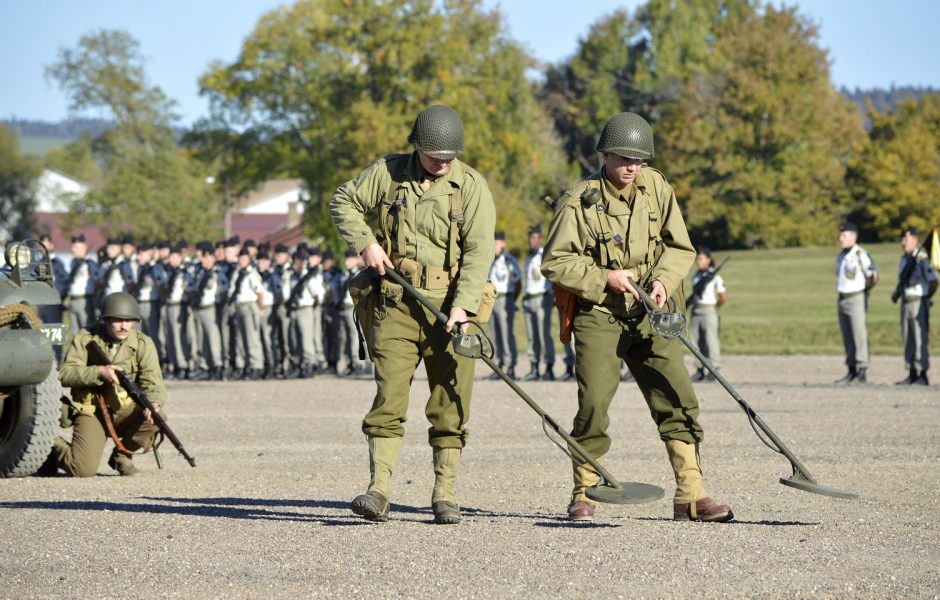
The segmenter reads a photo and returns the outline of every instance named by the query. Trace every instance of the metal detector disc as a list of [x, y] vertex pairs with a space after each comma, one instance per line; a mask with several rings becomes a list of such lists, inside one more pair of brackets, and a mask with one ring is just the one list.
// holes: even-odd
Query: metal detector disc
[[638, 504], [652, 502], [663, 498], [665, 493], [662, 488], [653, 485], [634, 482], [621, 482], [619, 488], [608, 485], [600, 485], [587, 488], [584, 494], [589, 498], [598, 502], [618, 504]]
[[839, 498], [848, 499], [854, 499], [858, 498], [858, 493], [851, 491], [809, 481], [805, 479], [791, 477], [781, 477], [779, 481], [783, 485], [807, 492]]

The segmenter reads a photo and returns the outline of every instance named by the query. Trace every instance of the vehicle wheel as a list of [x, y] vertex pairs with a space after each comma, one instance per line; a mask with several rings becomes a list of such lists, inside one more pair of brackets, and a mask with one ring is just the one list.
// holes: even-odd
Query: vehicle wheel
[[58, 377], [58, 369], [54, 364], [49, 374], [43, 382], [37, 385], [22, 386], [12, 395], [0, 401], [0, 477], [18, 477], [31, 475], [36, 472], [48, 456], [59, 428], [59, 422], [62, 390]]

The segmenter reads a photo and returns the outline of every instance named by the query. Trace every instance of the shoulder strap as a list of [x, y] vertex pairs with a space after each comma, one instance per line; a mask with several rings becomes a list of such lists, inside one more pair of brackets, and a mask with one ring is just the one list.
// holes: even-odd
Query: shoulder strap
[[[404, 256], [406, 251], [404, 236], [404, 229], [401, 225], [402, 212], [401, 185], [405, 179], [409, 161], [407, 155], [389, 155], [385, 163], [390, 175], [389, 185], [380, 207], [380, 224], [384, 238], [385, 251], [390, 257], [394, 254], [398, 256]], [[388, 168], [395, 159], [395, 168]]]

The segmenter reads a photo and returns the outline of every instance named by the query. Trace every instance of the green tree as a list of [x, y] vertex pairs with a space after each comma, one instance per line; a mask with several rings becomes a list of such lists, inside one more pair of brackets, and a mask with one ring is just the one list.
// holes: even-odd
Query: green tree
[[77, 178], [93, 186], [98, 186], [104, 183], [104, 173], [101, 167], [95, 159], [93, 147], [93, 139], [90, 135], [86, 135], [81, 138], [63, 146], [52, 148], [46, 152], [44, 159], [46, 166]]
[[21, 156], [19, 149], [19, 137], [5, 125], [0, 125], [0, 239], [19, 239], [28, 237], [32, 229], [32, 217], [35, 207], [34, 189], [35, 183], [42, 170], [41, 160], [31, 157]]
[[213, 64], [200, 80], [202, 92], [210, 98], [211, 117], [198, 124], [187, 140], [204, 157], [219, 164], [221, 176], [234, 194], [244, 192], [266, 179], [281, 176], [301, 177], [310, 191], [310, 202], [304, 213], [307, 233], [337, 247], [339, 239], [326, 210], [333, 190], [371, 161], [388, 152], [408, 150], [406, 138], [416, 114], [431, 103], [450, 104], [463, 117], [466, 133], [465, 150], [461, 158], [488, 176], [500, 207], [500, 224], [522, 244], [526, 224], [544, 215], [538, 198], [565, 185], [572, 175], [549, 121], [536, 100], [524, 73], [535, 64], [519, 46], [507, 39], [499, 12], [486, 12], [479, 0], [383, 0], [365, 3], [346, 0], [304, 0], [264, 15], [244, 43], [238, 59], [230, 64]]
[[636, 81], [637, 59], [642, 54], [643, 42], [637, 43], [636, 38], [640, 30], [638, 23], [632, 20], [626, 10], [620, 10], [598, 20], [591, 26], [589, 36], [579, 39], [577, 51], [570, 59], [548, 67], [544, 84], [539, 91], [539, 97], [548, 110], [563, 141], [565, 151], [570, 159], [576, 161], [585, 175], [596, 171], [602, 162], [595, 150], [596, 142], [605, 122], [613, 115], [623, 111], [642, 111], [641, 98]]
[[672, 100], [662, 105], [662, 117], [658, 125], [659, 158], [684, 205], [694, 239], [720, 246], [779, 246], [824, 243], [831, 240], [839, 219], [849, 210], [851, 200], [845, 186], [846, 166], [864, 139], [859, 112], [835, 89], [830, 80], [827, 52], [819, 47], [817, 28], [792, 9], [768, 5], [757, 11], [740, 10], [725, 19], [710, 48], [707, 69], [685, 82]]
[[[172, 112], [173, 102], [167, 98], [161, 89], [148, 83], [138, 42], [126, 32], [102, 30], [81, 37], [76, 49], [60, 49], [58, 61], [46, 68], [46, 76], [56, 81], [69, 98], [71, 110], [105, 109], [111, 113], [115, 126], [88, 142], [78, 142], [51, 158], [101, 181], [82, 200], [74, 202], [70, 211], [70, 224], [89, 222], [99, 225], [106, 232], [132, 232], [143, 238], [186, 237], [206, 237], [218, 233], [219, 201], [205, 181], [202, 166], [177, 148], [172, 127], [175, 116]], [[100, 177], [94, 167], [101, 168]]]
[[857, 203], [856, 214], [875, 231], [881, 240], [895, 240], [903, 226], [914, 225], [925, 231], [940, 225], [940, 117], [940, 92], [925, 96], [921, 101], [905, 100], [893, 111], [880, 112], [869, 105], [868, 116], [871, 121], [870, 142], [852, 163], [848, 180]]

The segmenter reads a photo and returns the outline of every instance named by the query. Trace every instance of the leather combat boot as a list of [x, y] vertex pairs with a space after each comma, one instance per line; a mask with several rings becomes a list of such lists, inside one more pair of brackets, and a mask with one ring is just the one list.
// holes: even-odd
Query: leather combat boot
[[575, 521], [593, 521], [597, 502], [588, 498], [585, 494], [587, 488], [595, 486], [599, 482], [600, 478], [589, 463], [579, 464], [573, 463], [573, 487], [571, 500], [568, 507], [568, 519]]
[[439, 524], [457, 524], [462, 520], [456, 496], [456, 479], [462, 451], [458, 448], [434, 448], [433, 453], [433, 461], [435, 480], [432, 496], [432, 510], [434, 514], [434, 523]]
[[704, 380], [706, 376], [703, 368], [699, 368], [696, 372], [690, 379], [693, 382], [700, 382]]
[[725, 522], [733, 519], [733, 513], [730, 505], [721, 505], [710, 498], [704, 487], [697, 446], [677, 440], [667, 440], [666, 446], [677, 484], [674, 500], [674, 520], [685, 521]]
[[393, 471], [398, 461], [403, 438], [388, 438], [368, 437], [370, 468], [370, 483], [367, 493], [358, 496], [352, 501], [351, 508], [354, 513], [370, 521], [383, 522], [388, 520], [389, 508], [390, 484]]
[[916, 369], [911, 368], [909, 372], [908, 376], [904, 379], [895, 382], [895, 385], [908, 385], [913, 384], [917, 377], [917, 373]]
[[563, 381], [569, 381], [575, 378], [574, 366], [567, 366], [564, 374], [561, 379]]
[[143, 474], [134, 464], [131, 458], [120, 453], [114, 450], [108, 462], [108, 466], [117, 471], [122, 476], [135, 476]]
[[927, 377], [927, 370], [922, 370], [919, 375], [912, 383], [914, 385], [923, 385], [925, 386], [929, 385], [929, 381]]
[[546, 364], [544, 372], [541, 378], [544, 381], [555, 381], [555, 376], [553, 370], [553, 365], [549, 364]]
[[847, 374], [840, 379], [833, 383], [840, 384], [847, 384], [852, 382], [857, 376], [857, 369], [853, 366], [849, 368]]
[[855, 379], [855, 383], [863, 384], [867, 384], [867, 368], [858, 368]]
[[540, 379], [540, 377], [537, 363], [532, 363], [530, 369], [529, 373], [521, 380], [525, 381], [535, 381]]

